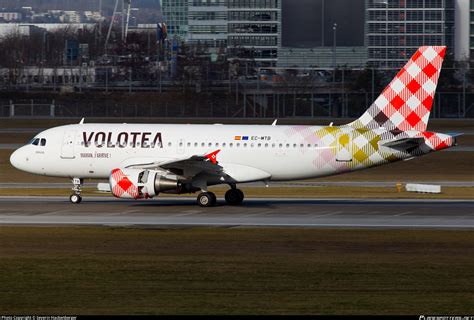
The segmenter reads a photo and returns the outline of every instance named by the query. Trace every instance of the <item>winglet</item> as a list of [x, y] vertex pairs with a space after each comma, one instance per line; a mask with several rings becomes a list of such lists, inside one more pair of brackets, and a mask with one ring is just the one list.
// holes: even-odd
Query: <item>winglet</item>
[[85, 118], [82, 118], [80, 122], [78, 123], [82, 125], [83, 123], [84, 125]]
[[276, 126], [277, 125], [278, 119], [275, 119], [273, 123], [272, 122], [272, 126]]
[[219, 149], [215, 151], [205, 155], [205, 157], [209, 159], [213, 164], [217, 164], [217, 155], [221, 150]]

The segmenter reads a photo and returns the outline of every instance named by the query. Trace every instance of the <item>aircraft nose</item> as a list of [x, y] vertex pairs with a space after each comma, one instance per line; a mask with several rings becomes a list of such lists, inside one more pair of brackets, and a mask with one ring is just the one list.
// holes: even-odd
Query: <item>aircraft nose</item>
[[10, 157], [10, 162], [12, 166], [20, 170], [23, 170], [26, 160], [23, 150], [20, 148], [13, 152]]

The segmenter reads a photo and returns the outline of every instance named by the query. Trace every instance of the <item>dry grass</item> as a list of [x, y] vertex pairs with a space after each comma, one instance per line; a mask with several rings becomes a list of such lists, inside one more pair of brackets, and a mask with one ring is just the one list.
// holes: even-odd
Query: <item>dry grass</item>
[[474, 233], [468, 231], [398, 230], [263, 229], [194, 228], [190, 229], [122, 229], [104, 228], [0, 227], [0, 238], [0, 314], [271, 314], [472, 314], [474, 295]]

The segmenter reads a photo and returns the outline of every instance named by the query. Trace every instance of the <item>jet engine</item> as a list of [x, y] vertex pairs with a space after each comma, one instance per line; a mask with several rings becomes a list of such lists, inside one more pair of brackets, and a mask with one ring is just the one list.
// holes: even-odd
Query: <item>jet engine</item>
[[113, 170], [109, 178], [109, 182], [112, 194], [117, 198], [140, 199], [152, 198], [160, 193], [166, 193], [179, 194], [189, 192], [189, 188], [179, 181], [177, 176], [169, 175], [165, 172], [142, 169], [122, 169], [118, 168]]

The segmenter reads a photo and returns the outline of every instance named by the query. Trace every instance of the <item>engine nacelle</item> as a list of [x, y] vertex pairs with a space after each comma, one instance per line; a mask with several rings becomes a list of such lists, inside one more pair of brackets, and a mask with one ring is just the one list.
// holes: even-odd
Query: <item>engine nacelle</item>
[[122, 169], [118, 168], [113, 170], [110, 176], [109, 181], [112, 193], [115, 197], [119, 198], [138, 199], [151, 198], [157, 195], [161, 192], [178, 194], [188, 191], [177, 178], [176, 176], [168, 176], [161, 172], [143, 169]]

